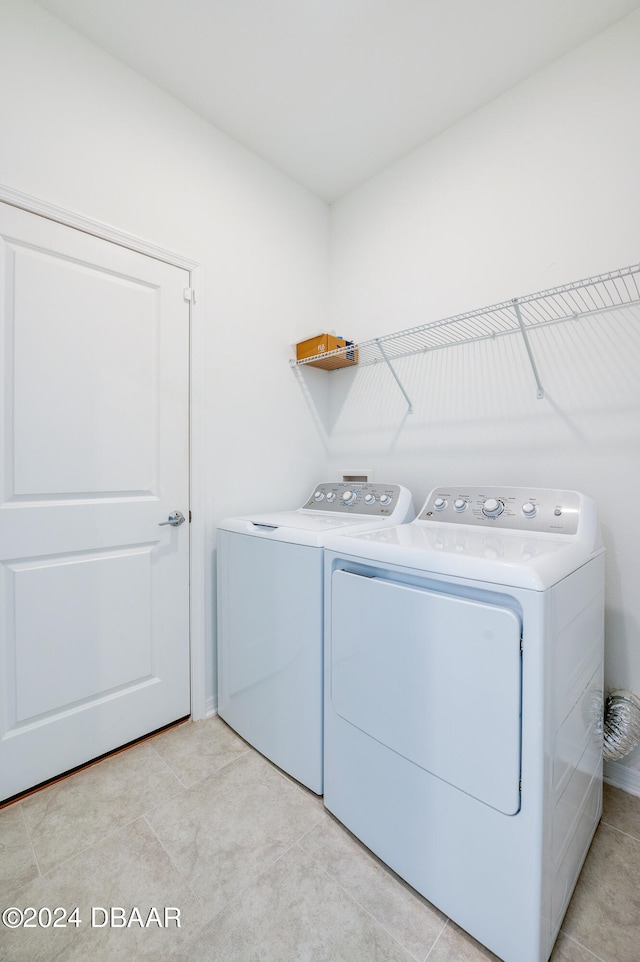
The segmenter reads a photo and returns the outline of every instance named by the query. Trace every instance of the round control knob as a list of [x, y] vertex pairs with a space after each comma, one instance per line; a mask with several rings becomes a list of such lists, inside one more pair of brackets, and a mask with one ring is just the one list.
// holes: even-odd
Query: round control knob
[[441, 497], [439, 497], [434, 500], [434, 508], [439, 511], [441, 511], [445, 509], [447, 505], [447, 501]]
[[366, 495], [364, 500], [366, 504], [370, 505], [375, 503], [376, 497], [372, 494], [370, 493]]
[[357, 493], [352, 490], [345, 490], [342, 494], [342, 500], [343, 504], [348, 505], [354, 504], [357, 499]]
[[454, 503], [454, 509], [458, 512], [466, 511], [468, 502], [466, 500], [459, 498]]
[[385, 494], [383, 494], [380, 498], [380, 504], [384, 506], [390, 504], [392, 499], [389, 495]]
[[521, 509], [524, 516], [528, 518], [532, 518], [537, 514], [537, 509], [535, 505], [529, 502], [523, 504]]
[[496, 518], [501, 515], [504, 510], [504, 504], [497, 499], [490, 498], [490, 499], [485, 500], [482, 510], [485, 516], [491, 518]]
[[333, 492], [329, 492], [326, 497], [326, 500], [331, 503], [336, 500], [336, 494]]
[[324, 494], [321, 490], [317, 490], [314, 495], [314, 498], [316, 502], [321, 502], [324, 498]]

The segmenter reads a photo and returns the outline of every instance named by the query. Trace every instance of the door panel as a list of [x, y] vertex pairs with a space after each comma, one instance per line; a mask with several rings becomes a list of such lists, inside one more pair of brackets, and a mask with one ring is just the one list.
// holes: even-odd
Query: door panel
[[519, 808], [521, 725], [520, 619], [510, 609], [425, 589], [337, 570], [332, 576], [332, 611], [330, 695], [333, 709], [348, 722], [413, 763], [503, 813], [514, 814]]
[[188, 515], [188, 376], [189, 310], [183, 289], [189, 286], [189, 272], [21, 210], [0, 203], [0, 315], [3, 382], [0, 391], [0, 593], [0, 797], [7, 797], [188, 714], [190, 705], [188, 611], [188, 527], [159, 526], [175, 508]]
[[[15, 674], [15, 723], [23, 724], [97, 698], [124, 686], [139, 683], [153, 676], [153, 639], [151, 629], [151, 549], [134, 549], [39, 559], [7, 566], [15, 580], [8, 594], [13, 596], [15, 608], [12, 635], [14, 640]], [[51, 638], [65, 639], [64, 659], [58, 645], [51, 645]]]
[[[32, 251], [14, 243], [11, 248], [14, 275], [12, 332], [14, 352], [8, 396], [13, 409], [9, 417], [13, 423], [14, 441], [7, 465], [13, 489], [9, 497], [26, 498], [141, 491], [149, 493], [156, 487], [155, 440], [160, 310], [158, 289], [138, 280], [115, 276], [97, 265], [79, 265], [52, 254]], [[49, 324], [53, 304], [67, 304], [71, 294], [74, 308], [62, 312]], [[127, 324], [113, 323], [117, 317], [127, 317]]]

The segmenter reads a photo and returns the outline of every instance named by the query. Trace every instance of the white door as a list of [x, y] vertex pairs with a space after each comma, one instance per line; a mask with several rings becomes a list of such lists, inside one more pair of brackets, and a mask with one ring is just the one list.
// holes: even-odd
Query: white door
[[188, 401], [189, 337], [188, 272], [36, 215], [0, 203], [0, 583], [0, 798], [8, 797], [190, 713], [188, 608], [189, 596], [189, 524], [159, 526], [177, 509], [188, 518]]

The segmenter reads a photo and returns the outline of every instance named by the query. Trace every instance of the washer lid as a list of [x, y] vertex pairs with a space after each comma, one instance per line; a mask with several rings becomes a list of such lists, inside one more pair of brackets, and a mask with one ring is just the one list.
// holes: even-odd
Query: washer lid
[[357, 558], [398, 565], [432, 573], [537, 590], [545, 590], [584, 564], [603, 549], [591, 552], [581, 540], [460, 526], [455, 527], [421, 521], [367, 532], [345, 532], [327, 537], [325, 544], [328, 549]]
[[[379, 527], [385, 524], [385, 519], [373, 519], [367, 516], [351, 514], [345, 517], [318, 512], [310, 513], [299, 509], [294, 511], [275, 512], [224, 519], [219, 525], [220, 529], [250, 536], [261, 537], [272, 540], [312, 546], [324, 546], [327, 537], [340, 531], [348, 530], [357, 526], [359, 530], [374, 526]], [[387, 519], [386, 524], [391, 524], [391, 519]]]

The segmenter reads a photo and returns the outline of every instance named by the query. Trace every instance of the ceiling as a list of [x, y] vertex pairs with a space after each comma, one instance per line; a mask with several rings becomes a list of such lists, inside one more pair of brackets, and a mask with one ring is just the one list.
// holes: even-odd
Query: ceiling
[[640, 0], [38, 0], [41, 6], [324, 199], [332, 201], [639, 6]]

